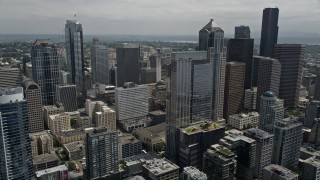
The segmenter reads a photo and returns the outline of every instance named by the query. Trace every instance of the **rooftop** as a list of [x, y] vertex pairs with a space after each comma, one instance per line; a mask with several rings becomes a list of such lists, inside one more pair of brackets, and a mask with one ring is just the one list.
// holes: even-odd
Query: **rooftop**
[[213, 144], [215, 145], [211, 145], [211, 146], [206, 152], [211, 155], [214, 156], [221, 158], [221, 159], [234, 158], [236, 155], [228, 148], [219, 144]]
[[55, 172], [68, 171], [68, 169], [65, 165], [61, 165], [59, 166], [58, 166], [42, 170], [35, 172], [37, 177], [38, 178], [39, 178], [44, 175], [53, 173]]
[[127, 135], [119, 136], [118, 137], [118, 143], [121, 144], [123, 144], [136, 143], [140, 142], [140, 141], [136, 139], [133, 135], [129, 134], [125, 134]]
[[221, 126], [217, 123], [213, 122], [200, 122], [202, 123], [198, 123], [185, 128], [182, 128], [181, 131], [190, 135], [190, 134], [194, 134], [194, 133], [210, 131], [217, 129], [223, 128], [225, 128]]
[[275, 97], [277, 96], [273, 93], [275, 92], [269, 91], [265, 91], [267, 92], [263, 93], [263, 96], [268, 97]]
[[145, 161], [147, 162], [143, 166], [144, 168], [148, 170], [153, 174], [156, 175], [154, 176], [160, 175], [173, 171], [178, 171], [180, 167], [175, 164], [164, 158], [162, 159], [158, 158], [154, 158], [154, 159]]
[[36, 132], [34, 133], [30, 133], [29, 135], [31, 139], [36, 139], [40, 137], [43, 138], [48, 138], [52, 139], [52, 136], [49, 131], [45, 130], [45, 131]]
[[247, 143], [251, 143], [255, 142], [255, 140], [250, 138], [243, 135], [243, 132], [235, 129], [230, 130], [225, 132], [226, 136], [221, 140], [227, 139], [226, 140], [234, 141], [238, 141], [241, 140], [247, 142]]
[[150, 160], [156, 158], [160, 158], [157, 155], [151, 152], [146, 152], [148, 153], [143, 153], [135, 155], [125, 158], [124, 159], [125, 163], [126, 161], [127, 166], [130, 166], [131, 165], [140, 163], [145, 162], [148, 160]]
[[298, 177], [298, 174], [297, 174], [286, 168], [282, 166], [274, 164], [269, 164], [271, 165], [266, 166], [264, 169], [272, 172], [278, 174], [278, 175], [289, 179], [289, 178], [293, 178]]
[[157, 111], [153, 111], [149, 112], [149, 114], [154, 115], [166, 115], [166, 112], [165, 112], [161, 110], [155, 110]]
[[245, 135], [253, 138], [265, 139], [275, 136], [272, 134], [257, 128], [250, 128], [252, 129], [248, 129], [244, 131], [244, 133]]
[[33, 164], [41, 164], [50, 162], [55, 161], [59, 161], [59, 158], [54, 154], [40, 154], [42, 155], [35, 156], [33, 159]]
[[74, 142], [73, 142], [66, 144], [63, 145], [68, 152], [72, 152], [81, 150], [85, 148], [84, 141], [76, 141]]
[[250, 112], [248, 113], [243, 113], [231, 115], [230, 114], [229, 118], [233, 118], [240, 119], [254, 117], [259, 117], [259, 113], [257, 112]]
[[184, 173], [185, 173], [189, 174], [191, 178], [199, 180], [205, 180], [207, 179], [207, 175], [203, 172], [202, 172], [196, 168], [192, 166], [189, 166], [184, 168]]

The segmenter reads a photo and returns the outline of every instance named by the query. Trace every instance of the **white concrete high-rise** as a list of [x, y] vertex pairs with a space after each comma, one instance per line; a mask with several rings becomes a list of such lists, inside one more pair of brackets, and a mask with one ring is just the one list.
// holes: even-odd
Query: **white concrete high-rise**
[[275, 122], [284, 118], [284, 113], [283, 100], [277, 98], [275, 94], [271, 91], [267, 91], [260, 97], [258, 98], [261, 98], [260, 103], [260, 109], [259, 114], [260, 112], [259, 128], [270, 133], [273, 133], [273, 129], [274, 123]]

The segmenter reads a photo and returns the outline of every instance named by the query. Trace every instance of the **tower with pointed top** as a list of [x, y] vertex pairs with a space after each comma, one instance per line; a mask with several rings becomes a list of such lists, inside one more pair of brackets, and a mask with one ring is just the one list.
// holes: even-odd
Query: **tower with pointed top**
[[212, 106], [212, 110], [213, 120], [216, 121], [222, 119], [223, 115], [224, 92], [225, 76], [226, 58], [224, 44], [224, 31], [215, 23], [213, 19], [210, 19], [210, 22], [203, 27], [199, 32], [199, 45], [198, 50], [203, 51], [207, 51], [209, 63], [212, 64], [213, 76], [213, 81], [212, 86], [213, 84]]

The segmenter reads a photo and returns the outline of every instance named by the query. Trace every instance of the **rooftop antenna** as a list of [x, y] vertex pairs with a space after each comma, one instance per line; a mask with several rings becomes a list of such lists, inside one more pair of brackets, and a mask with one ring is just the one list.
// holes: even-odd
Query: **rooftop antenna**
[[75, 12], [74, 17], [76, 22], [77, 20], [77, 16]]

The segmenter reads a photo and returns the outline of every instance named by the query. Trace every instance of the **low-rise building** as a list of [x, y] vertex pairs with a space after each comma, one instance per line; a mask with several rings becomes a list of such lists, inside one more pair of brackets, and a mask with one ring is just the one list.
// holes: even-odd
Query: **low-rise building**
[[178, 166], [175, 164], [164, 158], [162, 159], [157, 159], [147, 160], [145, 164], [143, 166], [143, 174], [147, 177], [153, 180], [159, 180], [157, 179], [166, 180], [178, 180], [179, 178], [179, 166]]
[[235, 153], [234, 153], [228, 148], [218, 144], [214, 144], [216, 145], [212, 145], [204, 154], [203, 157], [203, 161], [202, 170], [208, 175], [209, 179], [226, 180], [230, 179], [234, 179], [236, 172], [236, 167], [237, 163], [236, 158], [237, 157]]
[[123, 169], [127, 169], [127, 172], [126, 177], [133, 176], [131, 175], [141, 174], [143, 171], [143, 166], [146, 162], [147, 160], [151, 160], [156, 158], [160, 158], [157, 155], [151, 152], [146, 152], [148, 153], [142, 153], [132, 156], [128, 157], [123, 159], [123, 161], [120, 161], [120, 167]]
[[189, 166], [184, 168], [180, 179], [185, 180], [206, 180], [208, 179], [206, 174], [202, 172], [196, 168], [192, 166]]
[[149, 119], [146, 117], [141, 117], [141, 118], [126, 120], [119, 121], [119, 123], [125, 131], [130, 132], [133, 130], [141, 128], [148, 127], [150, 123], [150, 119]]
[[35, 172], [36, 174], [37, 180], [68, 180], [68, 169], [65, 165], [62, 165], [58, 166], [42, 170], [37, 171]]
[[140, 154], [142, 150], [142, 145], [141, 141], [137, 140], [134, 136], [130, 134], [125, 134], [127, 135], [118, 136], [118, 155], [119, 159], [121, 159], [132, 156], [138, 154]]
[[85, 148], [84, 141], [74, 141], [76, 142], [71, 142], [63, 145], [63, 148], [64, 150], [67, 154], [69, 158], [69, 160], [77, 160], [82, 159], [85, 155]]
[[77, 120], [80, 119], [80, 115], [79, 112], [75, 111], [73, 112], [67, 112], [59, 114], [50, 115], [49, 118], [49, 129], [54, 133], [60, 132], [62, 131], [69, 130], [73, 127], [71, 126], [76, 126]]
[[48, 120], [50, 115], [59, 114], [64, 112], [64, 106], [61, 104], [58, 104], [54, 105], [44, 106], [43, 111], [44, 121], [46, 129], [47, 128], [49, 128], [49, 120]]
[[36, 156], [33, 159], [33, 167], [34, 171], [38, 171], [54, 167], [59, 165], [59, 158], [54, 154], [44, 154]]
[[94, 123], [96, 127], [106, 127], [110, 130], [116, 130], [116, 112], [112, 109], [107, 106], [102, 106], [100, 111], [94, 113]]
[[302, 162], [302, 179], [313, 179], [317, 180], [320, 179], [320, 156], [318, 155], [314, 156], [311, 156], [313, 157], [307, 159], [303, 161]]
[[38, 155], [48, 153], [50, 154], [53, 149], [53, 138], [49, 131], [40, 131], [42, 132], [30, 133], [29, 135], [32, 141], [31, 144], [32, 148], [32, 152], [33, 156], [36, 155]]
[[242, 113], [229, 116], [228, 124], [237, 129], [241, 129], [239, 130], [250, 128], [257, 127], [259, 122], [259, 113], [257, 112], [251, 112], [247, 113]]
[[148, 116], [150, 117], [151, 121], [150, 127], [151, 126], [156, 125], [162, 123], [164, 123], [166, 120], [166, 112], [165, 112], [161, 110], [155, 110], [157, 111], [153, 111], [149, 112]]
[[166, 124], [164, 123], [163, 123], [156, 125], [141, 129], [136, 129], [133, 134], [142, 142], [149, 151], [156, 152], [163, 151], [165, 146], [165, 139], [166, 131], [165, 133]]
[[269, 179], [276, 180], [298, 180], [298, 174], [297, 174], [286, 168], [282, 166], [274, 164], [267, 165], [269, 166], [264, 167], [263, 172], [263, 180], [271, 180]]

